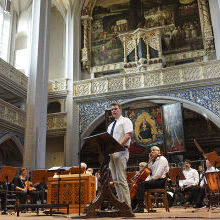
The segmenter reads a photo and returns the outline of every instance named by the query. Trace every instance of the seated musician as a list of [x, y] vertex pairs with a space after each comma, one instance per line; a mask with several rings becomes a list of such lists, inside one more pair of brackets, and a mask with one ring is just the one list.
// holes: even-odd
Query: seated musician
[[140, 162], [139, 165], [139, 171], [143, 169], [147, 164], [146, 162]]
[[[185, 177], [185, 180], [179, 180], [179, 184], [180, 188], [178, 191], [179, 192], [181, 192], [181, 196], [180, 201], [182, 205], [186, 202], [186, 205], [192, 204], [193, 202], [193, 195], [194, 197], [193, 189], [198, 185], [199, 181], [199, 175], [197, 170], [192, 168], [191, 167], [191, 163], [189, 160], [185, 160], [184, 165], [183, 173]], [[189, 196], [187, 200], [185, 202], [184, 200], [184, 196], [186, 192], [189, 192]]]
[[147, 177], [146, 181], [139, 182], [136, 195], [132, 202], [132, 208], [136, 207], [133, 211], [136, 213], [143, 213], [144, 211], [144, 205], [145, 191], [148, 189], [159, 188], [163, 188], [165, 185], [166, 179], [166, 175], [169, 171], [169, 167], [167, 159], [163, 156], [161, 155], [159, 147], [155, 146], [151, 147], [151, 152], [149, 155], [149, 161], [148, 167], [151, 171], [151, 175]]
[[196, 208], [200, 208], [204, 205], [203, 202], [203, 201], [205, 197], [206, 188], [207, 184], [207, 181], [205, 177], [205, 173], [208, 173], [217, 171], [219, 170], [215, 168], [207, 158], [206, 160], [206, 168], [207, 168], [205, 172], [201, 172], [200, 175], [198, 187], [196, 187], [194, 188], [192, 194], [193, 192], [193, 207]]
[[19, 171], [19, 176], [15, 177], [13, 181], [13, 183], [14, 183], [17, 196], [21, 204], [25, 204], [27, 200], [27, 195], [28, 193], [31, 197], [31, 202], [32, 204], [36, 204], [38, 199], [38, 192], [33, 190], [36, 188], [32, 187], [31, 183], [27, 178], [27, 169], [25, 168], [21, 168], [20, 173]]
[[6, 198], [6, 192], [7, 186], [5, 182], [1, 182], [0, 185], [0, 192], [1, 206], [1, 214], [3, 215], [7, 214], [6, 201], [7, 203]]

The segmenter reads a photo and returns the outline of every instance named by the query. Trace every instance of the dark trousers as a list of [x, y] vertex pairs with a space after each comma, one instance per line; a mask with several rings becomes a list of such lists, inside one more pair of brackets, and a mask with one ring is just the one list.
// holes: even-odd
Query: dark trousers
[[132, 202], [132, 207], [133, 205], [132, 209], [135, 205], [136, 202], [140, 208], [144, 208], [144, 201], [145, 195], [145, 191], [147, 191], [147, 189], [151, 189], [164, 188], [165, 186], [166, 178], [162, 179], [159, 179], [155, 180], [145, 181], [139, 182], [136, 195], [133, 201]]
[[7, 210], [6, 207], [6, 192], [0, 192], [1, 205], [1, 209], [2, 211], [6, 211]]
[[25, 204], [27, 200], [27, 195], [30, 195], [31, 199], [31, 204], [36, 204], [38, 199], [39, 199], [39, 192], [35, 191], [30, 191], [26, 192], [22, 191], [17, 191], [16, 193], [17, 195], [17, 199], [19, 199], [19, 201], [21, 204]]
[[177, 198], [178, 196], [178, 200], [182, 206], [183, 205], [184, 205], [185, 202], [189, 202], [190, 204], [194, 204], [197, 197], [198, 191], [197, 189], [199, 188], [196, 186], [195, 186], [188, 188], [184, 188], [184, 190], [178, 189], [176, 193]]

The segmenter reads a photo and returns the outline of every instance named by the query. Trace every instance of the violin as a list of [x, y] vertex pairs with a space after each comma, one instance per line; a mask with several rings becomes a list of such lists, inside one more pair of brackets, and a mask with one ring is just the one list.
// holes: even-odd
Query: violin
[[33, 190], [32, 186], [32, 182], [31, 181], [27, 181], [26, 180], [24, 189], [28, 191], [32, 191]]

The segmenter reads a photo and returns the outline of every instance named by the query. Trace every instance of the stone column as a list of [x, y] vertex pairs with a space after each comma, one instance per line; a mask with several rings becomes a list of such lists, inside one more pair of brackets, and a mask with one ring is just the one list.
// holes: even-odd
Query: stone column
[[75, 1], [73, 8], [67, 11], [66, 22], [66, 49], [67, 47], [66, 54], [66, 78], [68, 78], [68, 91], [66, 103], [67, 119], [67, 126], [65, 152], [65, 165], [68, 166], [78, 165], [78, 155], [80, 142], [79, 139], [79, 118], [78, 105], [74, 101], [73, 82], [81, 79], [81, 72], [80, 55], [79, 50], [80, 52], [81, 38], [81, 8], [84, 1]]
[[23, 158], [23, 166], [29, 168], [36, 169], [45, 168], [46, 142], [47, 118], [47, 109], [48, 87], [49, 48], [49, 24], [51, 5], [51, 0], [33, 0], [32, 11], [32, 27], [30, 55], [30, 65], [28, 87], [28, 91], [26, 107], [26, 121], [25, 138]]
[[212, 24], [213, 27], [214, 39], [216, 54], [216, 59], [219, 60], [220, 58], [220, 0], [209, 0], [210, 11]]

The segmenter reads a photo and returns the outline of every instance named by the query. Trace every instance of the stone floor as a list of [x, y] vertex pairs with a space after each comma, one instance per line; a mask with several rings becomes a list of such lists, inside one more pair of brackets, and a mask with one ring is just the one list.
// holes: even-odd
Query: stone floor
[[[198, 209], [188, 208], [187, 209], [174, 207], [170, 209], [170, 212], [166, 212], [165, 209], [161, 208], [157, 208], [155, 213], [147, 213], [147, 210], [145, 213], [135, 214], [135, 218], [127, 218], [123, 217], [119, 218], [113, 218], [115, 219], [140, 219], [138, 220], [145, 219], [153, 220], [162, 219], [164, 220], [169, 219], [176, 219], [181, 220], [185, 219], [189, 220], [216, 219], [220, 219], [220, 208], [209, 210], [209, 212], [207, 208]], [[37, 214], [32, 212], [25, 213], [21, 213], [19, 217], [16, 216], [15, 212], [9, 212], [9, 214], [7, 215], [0, 215], [0, 219], [3, 220], [11, 220], [15, 219], [26, 220], [34, 220], [32, 219], [39, 220], [65, 220], [76, 219], [77, 215], [72, 214], [70, 215], [59, 215], [47, 216], [42, 212], [41, 211], [39, 216], [35, 215]], [[107, 220], [112, 218], [102, 218], [102, 220]]]

